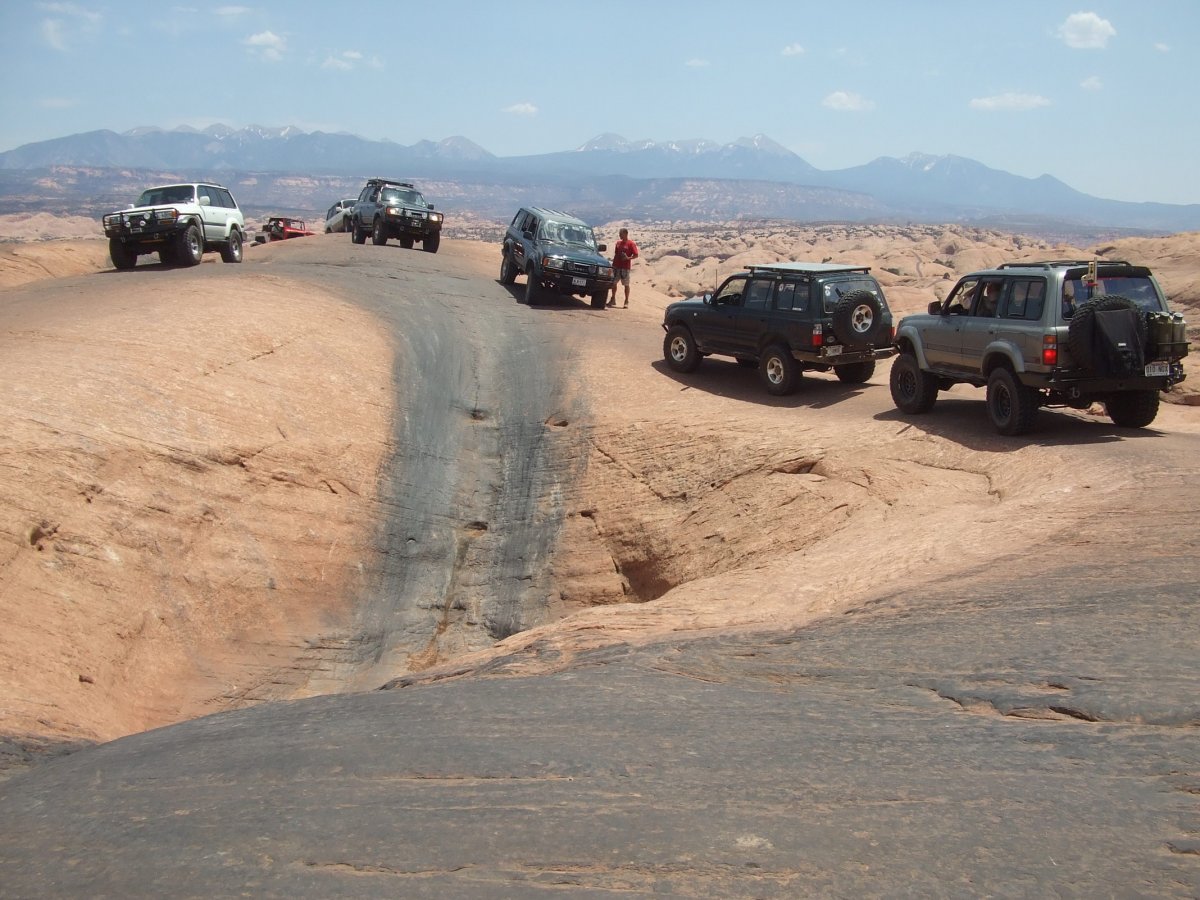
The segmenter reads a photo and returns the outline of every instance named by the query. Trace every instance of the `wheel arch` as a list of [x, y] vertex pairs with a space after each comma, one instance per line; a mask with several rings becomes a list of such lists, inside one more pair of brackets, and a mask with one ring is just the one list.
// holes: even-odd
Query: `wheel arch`
[[899, 329], [894, 340], [894, 344], [901, 353], [907, 352], [913, 355], [922, 369], [928, 369], [927, 360], [915, 328], [910, 326]]

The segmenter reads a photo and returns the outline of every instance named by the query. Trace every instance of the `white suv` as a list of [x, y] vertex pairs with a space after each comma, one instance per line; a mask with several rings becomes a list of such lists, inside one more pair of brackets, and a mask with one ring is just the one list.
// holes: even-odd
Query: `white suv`
[[229, 190], [219, 185], [210, 183], [191, 183], [159, 186], [145, 189], [134, 206], [104, 216], [103, 222], [114, 268], [126, 270], [135, 266], [139, 255], [157, 252], [163, 264], [198, 265], [205, 250], [219, 250], [225, 263], [242, 262], [245, 227], [244, 216]]

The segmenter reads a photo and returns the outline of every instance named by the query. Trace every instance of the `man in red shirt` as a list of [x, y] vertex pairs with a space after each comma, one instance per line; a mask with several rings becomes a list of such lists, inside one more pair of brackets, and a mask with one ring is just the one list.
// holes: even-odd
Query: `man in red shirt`
[[624, 284], [624, 308], [629, 308], [630, 278], [632, 261], [640, 255], [636, 244], [628, 238], [628, 229], [622, 227], [619, 231], [619, 239], [614, 246], [613, 271], [614, 278], [611, 299], [607, 306], [616, 307], [618, 285]]

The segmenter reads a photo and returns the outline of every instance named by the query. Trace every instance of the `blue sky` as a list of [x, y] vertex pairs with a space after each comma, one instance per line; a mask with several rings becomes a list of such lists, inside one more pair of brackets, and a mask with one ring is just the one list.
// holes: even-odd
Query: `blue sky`
[[341, 132], [407, 144], [462, 135], [501, 157], [572, 149], [603, 133], [660, 141], [705, 138], [723, 143], [763, 133], [822, 169], [838, 169], [913, 152], [960, 155], [1021, 176], [1053, 175], [1081, 191], [1113, 200], [1200, 203], [1200, 118], [1194, 107], [1200, 74], [1200, 3], [1195, 0], [1013, 0], [1003, 3], [968, 0], [725, 2], [469, 0], [172, 4], [137, 0], [52, 2], [0, 0], [0, 40], [5, 60], [0, 93], [0, 149], [95, 129], [255, 124]]

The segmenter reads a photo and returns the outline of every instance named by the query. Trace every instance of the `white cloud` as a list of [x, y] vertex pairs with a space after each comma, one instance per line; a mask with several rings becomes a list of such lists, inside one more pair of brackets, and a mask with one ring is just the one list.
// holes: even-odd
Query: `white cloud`
[[1103, 87], [1102, 79], [1098, 76], [1091, 76], [1080, 82], [1080, 87], [1086, 90], [1093, 91], [1101, 90]]
[[787, 56], [797, 56], [802, 55], [806, 52], [804, 47], [798, 43], [793, 43], [784, 47], [782, 51], [782, 55]]
[[37, 4], [38, 8], [50, 14], [50, 18], [43, 19], [40, 24], [41, 34], [47, 45], [58, 52], [67, 52], [73, 39], [87, 32], [94, 32], [101, 25], [102, 15], [70, 2], [45, 2]]
[[217, 15], [230, 18], [245, 15], [251, 11], [248, 7], [240, 6], [221, 6], [214, 10]]
[[986, 111], [1026, 111], [1051, 105], [1051, 101], [1039, 95], [1008, 92], [995, 96], [972, 99], [969, 103], [969, 108]]
[[693, 58], [686, 61], [685, 65], [688, 67], [697, 68], [704, 68], [710, 65], [709, 60], [697, 58]]
[[249, 36], [243, 43], [260, 53], [262, 59], [271, 62], [276, 62], [281, 60], [286, 49], [286, 38], [275, 34], [269, 30]]
[[353, 69], [363, 61], [363, 56], [360, 52], [353, 50], [348, 50], [336, 55], [331, 55], [325, 59], [321, 66], [323, 69], [332, 69], [342, 71], [348, 71]]
[[74, 99], [58, 97], [48, 97], [40, 100], [38, 104], [41, 108], [48, 109], [67, 109], [77, 107], [78, 101]]
[[826, 96], [822, 101], [822, 105], [830, 109], [841, 111], [851, 111], [855, 112], [868, 111], [874, 108], [875, 104], [871, 101], [854, 92], [840, 91], [835, 91]]
[[1059, 27], [1057, 33], [1069, 47], [1079, 49], [1104, 49], [1110, 39], [1116, 35], [1116, 30], [1109, 21], [1092, 12], [1078, 12], [1070, 15]]
[[520, 102], [504, 108], [502, 111], [508, 113], [521, 116], [535, 116], [539, 110], [534, 104], [527, 102]]
[[1168, 44], [1161, 42], [1157, 42], [1153, 45], [1155, 50], [1159, 52], [1166, 53], [1170, 52], [1170, 47]]

